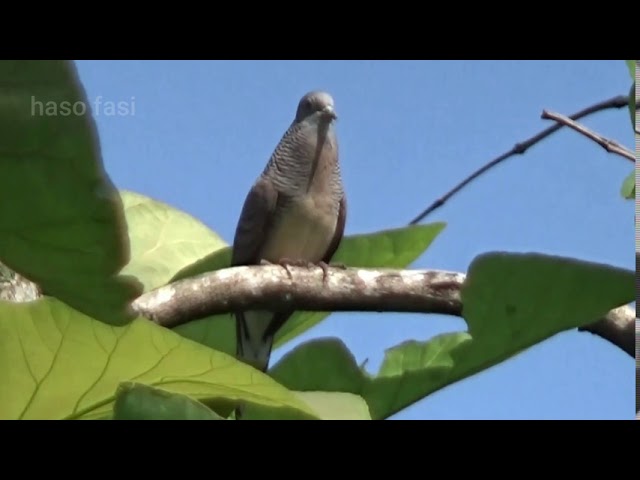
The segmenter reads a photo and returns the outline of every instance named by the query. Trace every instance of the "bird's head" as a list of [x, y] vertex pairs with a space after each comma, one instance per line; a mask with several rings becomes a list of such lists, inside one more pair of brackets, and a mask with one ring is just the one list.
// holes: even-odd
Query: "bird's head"
[[299, 102], [296, 114], [296, 123], [310, 118], [314, 115], [329, 123], [337, 119], [337, 115], [334, 108], [334, 102], [331, 95], [322, 91], [313, 91], [304, 95]]

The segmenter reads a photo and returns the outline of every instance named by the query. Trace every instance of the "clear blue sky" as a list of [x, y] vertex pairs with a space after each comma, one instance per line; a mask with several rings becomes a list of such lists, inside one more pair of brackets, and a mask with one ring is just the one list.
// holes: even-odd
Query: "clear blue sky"
[[[293, 117], [299, 96], [312, 89], [325, 89], [334, 96], [339, 117], [338, 129], [342, 167], [349, 203], [347, 235], [401, 226], [474, 169], [550, 124], [539, 117], [544, 107], [567, 115], [599, 100], [628, 92], [631, 81], [623, 61], [78, 61], [78, 68], [90, 102], [100, 95], [103, 101], [134, 101], [134, 115], [106, 116], [104, 110], [96, 112], [105, 165], [116, 185], [162, 200], [198, 217], [230, 243], [245, 195]], [[425, 221], [447, 221], [448, 226], [413, 267], [465, 271], [475, 255], [491, 250], [530, 251], [572, 256], [634, 269], [634, 206], [619, 197], [620, 184], [631, 169], [629, 162], [612, 155], [576, 133], [566, 129], [482, 177]], [[559, 335], [487, 371], [443, 389], [396, 415], [396, 419], [629, 419], [634, 417], [634, 360], [600, 338], [573, 331]], [[426, 340], [436, 334], [466, 329], [463, 320], [448, 317], [386, 314], [335, 314], [285, 349], [319, 335], [342, 337], [359, 362], [368, 357], [370, 370], [377, 371], [385, 349], [408, 339]], [[600, 112], [583, 123], [627, 145], [634, 146], [627, 110]], [[272, 364], [286, 352], [274, 351]]]

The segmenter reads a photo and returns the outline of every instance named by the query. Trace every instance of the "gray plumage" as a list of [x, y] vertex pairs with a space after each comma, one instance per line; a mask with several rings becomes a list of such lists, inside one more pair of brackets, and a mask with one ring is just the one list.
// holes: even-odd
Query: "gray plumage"
[[[324, 92], [316, 91], [305, 94], [299, 102], [295, 118], [275, 149], [264, 170], [248, 193], [239, 219], [233, 245], [232, 266], [258, 264], [264, 259], [272, 263], [293, 262], [329, 263], [343, 236], [346, 215], [346, 204], [339, 164], [338, 144], [334, 126], [336, 116], [332, 97]], [[291, 315], [292, 311], [249, 311], [236, 313], [237, 357], [262, 371], [267, 369], [275, 334]]]

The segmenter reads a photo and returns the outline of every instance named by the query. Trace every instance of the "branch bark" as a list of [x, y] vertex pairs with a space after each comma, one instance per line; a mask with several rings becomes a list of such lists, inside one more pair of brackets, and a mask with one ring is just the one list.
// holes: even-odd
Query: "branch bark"
[[280, 308], [313, 311], [371, 311], [422, 312], [461, 315], [460, 291], [465, 275], [460, 273], [439, 271], [392, 270], [382, 269], [371, 270], [330, 267], [324, 281], [322, 269], [291, 266], [265, 265], [227, 268], [178, 281], [142, 295], [132, 305], [136, 312], [163, 326], [171, 328], [205, 316], [231, 312], [235, 310]]
[[636, 357], [635, 347], [636, 348], [635, 336], [636, 327], [635, 314], [629, 306], [623, 306], [612, 310], [603, 318], [593, 323], [578, 329], [580, 331], [589, 332], [598, 336], [617, 346], [634, 358]]
[[[264, 265], [227, 268], [178, 281], [142, 295], [132, 305], [136, 312], [162, 326], [171, 328], [205, 316], [231, 312], [235, 310], [283, 308], [312, 311], [354, 311], [438, 313], [461, 317], [463, 308], [460, 292], [466, 277], [463, 273], [427, 270], [362, 269], [330, 267], [324, 279], [322, 269], [290, 266], [286, 269], [278, 265]], [[581, 329], [600, 336], [635, 358], [635, 314], [631, 308], [624, 306], [613, 310], [600, 320]]]

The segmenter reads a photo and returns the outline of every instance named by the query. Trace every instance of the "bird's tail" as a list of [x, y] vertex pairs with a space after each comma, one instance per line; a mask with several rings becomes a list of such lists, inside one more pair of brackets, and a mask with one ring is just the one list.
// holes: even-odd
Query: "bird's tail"
[[238, 359], [254, 367], [262, 372], [266, 372], [268, 366], [274, 339], [274, 333], [271, 332], [271, 324], [275, 314], [271, 312], [254, 311], [236, 313], [236, 354]]
[[[265, 374], [268, 368], [275, 335], [280, 328], [289, 317], [292, 312], [281, 312], [277, 313], [266, 311], [248, 311], [235, 313], [236, 325], [236, 355], [238, 359], [245, 363], [251, 365]], [[242, 407], [238, 407], [236, 411], [236, 419], [239, 419], [242, 413]]]

